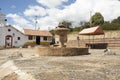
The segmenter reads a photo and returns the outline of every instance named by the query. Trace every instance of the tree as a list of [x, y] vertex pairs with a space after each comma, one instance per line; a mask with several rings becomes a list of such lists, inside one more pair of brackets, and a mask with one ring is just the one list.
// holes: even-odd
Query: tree
[[80, 23], [80, 27], [85, 28], [89, 28], [90, 27], [90, 23], [86, 21], [81, 21]]
[[61, 21], [63, 22], [59, 22], [59, 24], [62, 23], [65, 27], [70, 28], [72, 28], [72, 22], [68, 21]]
[[104, 18], [101, 13], [97, 12], [91, 17], [90, 26], [94, 26], [101, 25], [104, 23]]
[[50, 30], [50, 32], [54, 37], [55, 33], [54, 30]]
[[[116, 19], [114, 19], [111, 23], [108, 21], [105, 22], [102, 26], [103, 29], [106, 30], [120, 30], [120, 24], [116, 22]], [[114, 22], [113, 23], [113, 21], [114, 21]]]
[[120, 16], [116, 19], [112, 20], [112, 23], [116, 23], [120, 24]]

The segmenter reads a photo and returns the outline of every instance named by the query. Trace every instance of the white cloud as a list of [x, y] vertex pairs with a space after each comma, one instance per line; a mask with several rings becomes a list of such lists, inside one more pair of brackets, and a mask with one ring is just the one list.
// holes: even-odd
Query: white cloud
[[[116, 0], [99, 0], [101, 1], [93, 0], [77, 0], [75, 3], [69, 6], [66, 6], [66, 7], [63, 11], [66, 17], [68, 16], [68, 19], [76, 22], [79, 20], [79, 21], [84, 20], [88, 21], [90, 17], [90, 11], [92, 11], [92, 16], [95, 12], [99, 12], [104, 16], [105, 20], [111, 20], [119, 16], [120, 16], [120, 11], [119, 9], [120, 5], [120, 1]], [[72, 17], [69, 17], [70, 16]]]
[[14, 25], [18, 25], [18, 26], [23, 27], [26, 28], [24, 27], [28, 27], [32, 28], [32, 26], [29, 21], [28, 21], [24, 18], [16, 14], [8, 14], [7, 17], [12, 19], [14, 21]]
[[[109, 20], [109, 21], [120, 16], [120, 11], [119, 9], [120, 5], [120, 1], [116, 0], [99, 0], [101, 1], [93, 0], [76, 0], [76, 2], [72, 4], [67, 6], [63, 9], [62, 10], [55, 8], [51, 8], [47, 10], [47, 14], [48, 12], [49, 16], [47, 16], [47, 23], [46, 21], [46, 17], [41, 19], [39, 19], [43, 22], [45, 23], [43, 24], [50, 26], [54, 25], [53, 27], [57, 26], [56, 25], [55, 23], [58, 23], [59, 21], [66, 20], [72, 21], [74, 24], [74, 26], [78, 24], [79, 24], [80, 21], [89, 21], [90, 17], [90, 11], [92, 11], [92, 15], [96, 12], [100, 12], [104, 17], [105, 20]], [[51, 22], [54, 21], [53, 23], [52, 23]], [[51, 23], [52, 24], [48, 24], [50, 23], [49, 22]], [[41, 26], [43, 25], [42, 23]]]
[[24, 32], [23, 28], [18, 25], [11, 25], [14, 27], [23, 33], [24, 33]]
[[58, 7], [58, 6], [62, 5], [63, 2], [67, 2], [69, 0], [37, 0], [37, 2], [41, 4], [50, 8]]
[[24, 15], [27, 16], [42, 16], [46, 15], [46, 10], [43, 8], [39, 6], [29, 6], [29, 8], [24, 11]]
[[[32, 23], [34, 20], [33, 18], [29, 18], [34, 16], [36, 15], [41, 17], [38, 17], [38, 22], [37, 26], [40, 27], [41, 30], [48, 29], [49, 27], [54, 28], [57, 26], [58, 22], [62, 21], [63, 20], [68, 20], [74, 22], [74, 26], [75, 25], [79, 24], [80, 21], [89, 21], [90, 17], [90, 11], [92, 11], [92, 15], [96, 12], [100, 12], [104, 17], [105, 20], [111, 20], [118, 17], [119, 15], [120, 17], [120, 9], [119, 11], [120, 5], [120, 1], [116, 0], [98, 0], [100, 1], [96, 0], [77, 0], [73, 3], [69, 5], [66, 6], [61, 3], [69, 1], [67, 0], [38, 0], [36, 1], [43, 5], [48, 7], [50, 8], [45, 9], [44, 7], [38, 6], [30, 6], [23, 12], [27, 19], [28, 17]], [[30, 22], [20, 16], [19, 16], [15, 14], [10, 14], [7, 16], [13, 18], [13, 19], [15, 22], [16, 23], [20, 25], [20, 24], [24, 25], [24, 24], [29, 26], [31, 24], [29, 24]], [[60, 9], [56, 8], [59, 6], [64, 6], [64, 9]], [[47, 16], [44, 15], [48, 14], [47, 15]]]
[[109, 20], [111, 20], [118, 17], [119, 15], [120, 17], [120, 10], [119, 9], [120, 5], [120, 1], [116, 0], [100, 0], [99, 2], [95, 1], [95, 4], [93, 8], [93, 13], [97, 12], [101, 12], [104, 17], [104, 19], [108, 21]]
[[38, 21], [37, 25], [37, 29], [44, 30], [48, 30], [48, 29], [53, 27], [57, 27], [58, 21], [55, 20], [57, 19], [55, 19], [47, 16], [43, 18], [39, 18]]

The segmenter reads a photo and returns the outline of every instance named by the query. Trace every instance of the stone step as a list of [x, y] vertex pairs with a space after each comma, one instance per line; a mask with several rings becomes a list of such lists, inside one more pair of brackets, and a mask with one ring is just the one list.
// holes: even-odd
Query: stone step
[[25, 72], [24, 72], [17, 67], [14, 63], [14, 61], [7, 61], [7, 62], [0, 66], [0, 80], [18, 80], [16, 79], [21, 80], [36, 80], [31, 76], [33, 75], [28, 74]]

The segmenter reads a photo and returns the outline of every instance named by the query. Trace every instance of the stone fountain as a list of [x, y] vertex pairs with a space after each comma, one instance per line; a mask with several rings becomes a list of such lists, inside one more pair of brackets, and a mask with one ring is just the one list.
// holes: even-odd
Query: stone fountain
[[59, 35], [59, 37], [60, 47], [55, 47], [51, 46], [47, 47], [43, 47], [39, 46], [35, 47], [36, 55], [39, 56], [72, 56], [81, 55], [85, 55], [90, 54], [88, 52], [88, 48], [73, 47], [66, 46], [65, 44], [67, 41], [67, 34], [69, 33], [69, 29], [61, 22], [62, 23], [59, 23], [58, 27], [56, 27], [54, 31], [55, 31], [55, 34]]
[[59, 40], [61, 44], [61, 47], [67, 47], [63, 44], [67, 42], [67, 35], [69, 31], [69, 29], [65, 27], [63, 23], [62, 22], [58, 24], [60, 25], [55, 29], [55, 32], [58, 36], [59, 34]]

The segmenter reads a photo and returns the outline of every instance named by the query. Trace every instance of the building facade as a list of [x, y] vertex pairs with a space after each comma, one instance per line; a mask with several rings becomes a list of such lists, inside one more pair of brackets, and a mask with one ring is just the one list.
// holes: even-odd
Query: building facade
[[23, 31], [20, 31], [14, 27], [10, 25], [7, 26], [6, 23], [5, 15], [1, 14], [0, 15], [0, 25], [1, 23], [0, 28], [0, 46], [3, 47], [9, 48], [10, 47], [21, 47], [25, 45], [25, 44], [29, 42], [30, 44], [30, 42], [34, 42], [34, 44], [39, 45], [40, 45], [41, 42], [49, 42], [49, 44], [52, 40], [52, 34], [48, 31], [37, 30], [27, 29], [23, 29]]

